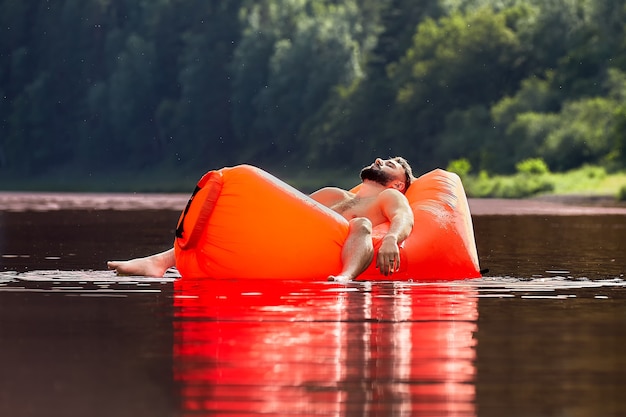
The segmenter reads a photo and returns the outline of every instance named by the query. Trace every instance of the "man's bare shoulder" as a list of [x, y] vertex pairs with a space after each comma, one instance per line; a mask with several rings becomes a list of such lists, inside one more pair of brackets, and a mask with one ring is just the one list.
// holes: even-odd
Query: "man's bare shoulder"
[[396, 189], [392, 188], [388, 188], [379, 193], [378, 199], [382, 202], [386, 202], [391, 203], [396, 202], [401, 204], [406, 203], [408, 204], [408, 200], [404, 194]]
[[404, 194], [395, 189], [385, 189], [378, 197], [377, 202], [379, 207], [388, 218], [396, 214], [402, 214], [408, 217], [412, 217], [412, 211], [408, 200]]
[[322, 204], [329, 206], [333, 205], [350, 198], [354, 198], [354, 194], [352, 193], [337, 187], [325, 187], [309, 195], [312, 198]]

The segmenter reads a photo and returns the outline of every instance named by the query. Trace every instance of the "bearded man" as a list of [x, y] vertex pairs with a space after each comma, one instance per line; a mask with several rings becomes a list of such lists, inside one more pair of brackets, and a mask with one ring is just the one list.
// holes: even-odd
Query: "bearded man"
[[[389, 230], [383, 238], [376, 260], [376, 266], [383, 275], [388, 276], [399, 270], [400, 264], [399, 246], [411, 232], [414, 220], [412, 211], [404, 194], [413, 180], [412, 168], [403, 157], [395, 157], [385, 160], [378, 158], [370, 165], [362, 169], [360, 175], [362, 182], [355, 193], [335, 187], [326, 187], [311, 194], [311, 198], [338, 213], [349, 221], [349, 233], [341, 251], [342, 268], [341, 273], [328, 279], [339, 281], [348, 281], [356, 278], [371, 264], [374, 254], [374, 250], [371, 236], [373, 227], [386, 222], [390, 224]], [[119, 274], [161, 277], [168, 268], [176, 266], [174, 248], [146, 257], [123, 261], [110, 261], [107, 266]]]

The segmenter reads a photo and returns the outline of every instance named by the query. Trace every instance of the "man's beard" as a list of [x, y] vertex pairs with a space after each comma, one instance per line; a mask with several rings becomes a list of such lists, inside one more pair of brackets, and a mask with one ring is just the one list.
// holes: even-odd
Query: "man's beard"
[[362, 180], [369, 180], [377, 183], [381, 185], [386, 186], [394, 179], [390, 174], [380, 169], [373, 168], [372, 166], [367, 166], [361, 170], [360, 176]]

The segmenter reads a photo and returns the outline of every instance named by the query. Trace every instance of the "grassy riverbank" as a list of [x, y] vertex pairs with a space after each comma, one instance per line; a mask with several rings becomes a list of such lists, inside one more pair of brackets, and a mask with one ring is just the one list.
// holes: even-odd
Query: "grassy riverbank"
[[463, 180], [468, 196], [478, 198], [525, 198], [535, 196], [570, 196], [596, 198], [602, 197], [615, 199], [621, 201], [626, 200], [626, 172], [608, 173], [604, 168], [596, 166], [586, 166], [581, 168], [562, 173], [553, 173], [546, 170], [530, 168], [526, 169], [522, 168], [512, 175], [489, 175], [485, 173], [474, 175], [461, 172], [460, 174]]

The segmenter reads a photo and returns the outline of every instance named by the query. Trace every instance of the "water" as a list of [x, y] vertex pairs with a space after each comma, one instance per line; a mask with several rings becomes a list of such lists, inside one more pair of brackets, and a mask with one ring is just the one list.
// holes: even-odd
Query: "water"
[[91, 200], [86, 204], [67, 204], [46, 196], [35, 211], [13, 206], [0, 214], [0, 370], [0, 416], [246, 416], [251, 415], [404, 416], [626, 416], [626, 291], [624, 253], [626, 242], [626, 215], [611, 213], [553, 215], [535, 210], [532, 215], [496, 215], [477, 206], [474, 222], [482, 267], [490, 270], [484, 279], [446, 283], [314, 283], [298, 282], [180, 281], [172, 270], [162, 280], [116, 276], [105, 269], [104, 260], [144, 255], [169, 247], [179, 213], [130, 204], [129, 210], [110, 210], [121, 201], [114, 197], [110, 206]]
[[557, 276], [594, 279], [615, 278], [623, 278], [626, 271], [626, 215], [589, 215], [587, 216], [476, 216], [474, 222], [481, 265], [490, 269], [490, 276], [507, 276], [527, 279], [536, 277]]

